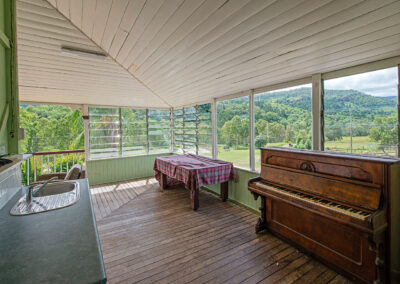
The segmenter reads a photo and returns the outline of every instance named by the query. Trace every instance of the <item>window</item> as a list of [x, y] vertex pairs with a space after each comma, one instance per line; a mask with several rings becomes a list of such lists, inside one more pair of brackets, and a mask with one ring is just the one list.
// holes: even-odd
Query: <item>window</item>
[[184, 153], [183, 152], [183, 109], [177, 109], [173, 111], [174, 115], [174, 152], [180, 154]]
[[90, 158], [93, 159], [123, 156], [138, 155], [150, 153], [162, 153], [169, 152], [171, 143], [170, 118], [170, 110], [154, 110], [136, 109], [114, 108], [89, 108], [89, 128]]
[[212, 136], [211, 113], [211, 104], [205, 104], [201, 105], [174, 110], [174, 153], [190, 153], [208, 156], [212, 156]]
[[260, 169], [260, 162], [261, 160], [259, 148], [268, 146], [289, 147], [303, 149], [311, 149], [312, 145], [312, 111], [311, 84], [287, 88], [254, 95], [255, 127], [255, 168]]
[[146, 109], [127, 109], [123, 108], [121, 111], [121, 130], [122, 140], [121, 138], [122, 146], [122, 155], [138, 155], [147, 153], [147, 132]]
[[324, 81], [324, 150], [328, 151], [390, 156], [398, 156], [398, 117], [397, 104], [398, 100], [397, 81], [397, 68], [386, 69], [349, 76]]
[[164, 153], [170, 151], [171, 135], [170, 126], [171, 128], [170, 115], [170, 110], [148, 110], [148, 129], [149, 149], [149, 153]]
[[218, 155], [218, 159], [229, 161], [234, 163], [235, 166], [246, 168], [250, 168], [249, 133], [249, 96], [217, 102], [217, 111]]
[[119, 108], [100, 108], [94, 107], [89, 109], [89, 124], [90, 146], [90, 157], [95, 159], [97, 158], [112, 157], [117, 157], [120, 153], [120, 127], [119, 123], [120, 121], [119, 112]]
[[196, 154], [196, 150], [197, 130], [196, 132], [197, 126], [197, 116], [196, 107], [192, 106], [194, 107], [184, 108], [183, 111], [183, 119], [184, 124], [183, 129], [183, 152], [185, 153], [189, 153]]
[[211, 104], [204, 104], [198, 106], [198, 154], [201, 155], [211, 157], [212, 155], [212, 133], [211, 110]]

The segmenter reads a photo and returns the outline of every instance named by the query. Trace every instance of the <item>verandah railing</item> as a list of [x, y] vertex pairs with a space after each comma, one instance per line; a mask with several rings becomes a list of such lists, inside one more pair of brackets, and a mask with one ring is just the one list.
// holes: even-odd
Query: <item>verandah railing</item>
[[63, 151], [38, 152], [32, 153], [32, 157], [26, 160], [26, 162], [22, 164], [21, 168], [22, 172], [22, 180], [25, 185], [28, 185], [32, 182], [36, 182], [38, 175], [60, 172], [67, 172], [75, 164], [79, 164], [83, 166], [85, 163], [85, 150], [67, 150]]

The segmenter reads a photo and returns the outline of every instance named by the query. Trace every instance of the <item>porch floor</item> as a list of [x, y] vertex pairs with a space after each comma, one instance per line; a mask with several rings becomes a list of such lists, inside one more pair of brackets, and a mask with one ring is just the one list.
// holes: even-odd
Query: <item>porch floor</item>
[[348, 280], [269, 233], [258, 235], [254, 234], [254, 225], [258, 217], [251, 212], [229, 202], [223, 203], [214, 195], [205, 191], [200, 191], [200, 209], [196, 212], [191, 210], [189, 192], [181, 187], [161, 191], [156, 179], [144, 179], [94, 186], [91, 190], [108, 282], [113, 283], [265, 283], [352, 283]]

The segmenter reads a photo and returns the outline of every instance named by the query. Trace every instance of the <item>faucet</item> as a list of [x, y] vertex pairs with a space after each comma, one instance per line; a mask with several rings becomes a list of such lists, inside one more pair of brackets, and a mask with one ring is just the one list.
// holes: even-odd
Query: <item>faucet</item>
[[[33, 186], [29, 186], [28, 191], [26, 195], [26, 202], [30, 203], [32, 199], [33, 191], [33, 190], [35, 186], [35, 185]], [[50, 181], [58, 179], [58, 177], [53, 177], [51, 178], [40, 185], [40, 187], [36, 190], [39, 191], [47, 185]]]

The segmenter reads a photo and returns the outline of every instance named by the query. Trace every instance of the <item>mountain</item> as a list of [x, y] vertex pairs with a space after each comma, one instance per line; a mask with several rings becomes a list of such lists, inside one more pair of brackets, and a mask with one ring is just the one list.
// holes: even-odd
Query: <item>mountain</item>
[[[386, 97], [377, 97], [355, 90], [325, 90], [324, 99], [324, 108], [325, 114], [347, 114], [351, 112], [354, 116], [359, 117], [367, 116], [371, 113], [375, 115], [385, 115], [396, 111], [397, 98], [396, 96]], [[299, 88], [301, 89], [296, 89], [278, 92], [256, 95], [255, 101], [261, 101], [273, 103], [277, 103], [292, 107], [300, 108], [306, 110], [311, 110], [311, 88]]]

